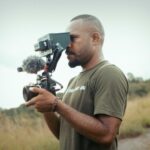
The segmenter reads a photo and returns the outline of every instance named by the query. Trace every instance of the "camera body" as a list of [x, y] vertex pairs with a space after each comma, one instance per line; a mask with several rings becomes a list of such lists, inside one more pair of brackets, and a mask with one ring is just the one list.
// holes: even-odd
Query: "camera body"
[[[63, 87], [60, 83], [55, 80], [51, 78], [52, 74], [52, 72], [54, 72], [61, 55], [64, 50], [66, 49], [70, 42], [70, 36], [69, 32], [66, 32], [62, 33], [51, 33], [44, 36], [38, 39], [38, 43], [37, 43], [34, 45], [35, 51], [39, 51], [41, 56], [42, 57], [46, 57], [46, 62], [41, 75], [37, 75], [37, 79], [35, 84], [31, 84], [24, 86], [23, 91], [23, 96], [26, 102], [27, 101], [28, 101], [39, 94], [36, 93], [32, 93], [34, 92], [30, 91], [30, 87], [34, 87], [43, 88], [47, 90], [55, 95], [57, 91], [63, 88]], [[31, 60], [31, 65], [28, 65], [32, 67], [32, 62]], [[58, 87], [60, 88], [56, 88], [56, 85], [60, 86]], [[35, 65], [39, 65], [38, 63]], [[30, 68], [29, 66], [28, 68]], [[32, 70], [31, 68], [30, 70]], [[35, 63], [35, 60], [34, 61]]]
[[45, 56], [47, 57], [47, 55], [52, 54], [53, 54], [54, 51], [58, 43], [60, 44], [62, 48], [66, 48], [68, 45], [70, 41], [70, 36], [69, 32], [66, 32], [62, 33], [51, 33], [44, 36], [38, 39], [38, 43], [37, 43], [34, 45], [35, 51], [39, 51], [42, 57]]
[[[39, 94], [35, 93], [34, 94], [31, 90], [30, 92], [30, 88], [34, 87], [43, 88], [47, 90], [55, 95], [57, 93], [55, 92], [59, 90], [64, 87], [62, 85], [51, 78], [49, 78], [51, 77], [46, 75], [49, 75], [44, 73], [46, 72], [43, 72], [42, 75], [37, 75], [37, 79], [35, 80], [37, 80], [35, 84], [33, 83], [30, 84], [23, 87], [23, 96], [25, 101], [28, 101]], [[56, 84], [59, 84], [60, 89], [57, 89], [55, 88]]]

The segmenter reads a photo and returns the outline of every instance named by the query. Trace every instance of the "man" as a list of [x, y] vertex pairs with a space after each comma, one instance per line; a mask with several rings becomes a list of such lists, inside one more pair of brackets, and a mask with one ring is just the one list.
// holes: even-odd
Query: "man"
[[30, 89], [34, 92], [39, 94], [28, 102], [27, 102], [26, 106], [34, 105], [38, 111], [43, 113], [46, 121], [50, 129], [53, 133], [60, 141], [60, 149], [63, 150], [117, 150], [117, 137], [122, 119], [125, 111], [127, 98], [128, 86], [127, 80], [121, 70], [104, 59], [102, 51], [102, 47], [104, 40], [104, 31], [102, 25], [99, 20], [95, 17], [91, 15], [79, 15], [72, 19], [67, 31], [70, 32], [71, 42], [68, 46], [66, 50], [67, 57], [69, 61], [69, 66], [72, 67], [81, 66], [83, 69], [81, 73], [77, 76], [70, 80], [66, 92], [65, 92], [62, 100], [58, 100], [58, 98], [49, 92], [44, 89], [34, 88]]

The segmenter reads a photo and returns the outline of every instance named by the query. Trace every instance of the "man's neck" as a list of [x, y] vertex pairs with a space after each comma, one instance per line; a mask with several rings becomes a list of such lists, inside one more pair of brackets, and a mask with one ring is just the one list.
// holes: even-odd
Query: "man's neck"
[[98, 64], [104, 60], [104, 56], [102, 55], [99, 56], [101, 57], [97, 57], [97, 58], [92, 60], [87, 64], [83, 66], [82, 67], [83, 71], [88, 70], [94, 67]]

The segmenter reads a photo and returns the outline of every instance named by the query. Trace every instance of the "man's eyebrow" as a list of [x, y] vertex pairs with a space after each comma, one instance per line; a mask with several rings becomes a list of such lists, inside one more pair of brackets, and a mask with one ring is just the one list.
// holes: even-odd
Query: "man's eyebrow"
[[79, 37], [79, 35], [71, 34], [70, 33], [70, 37], [74, 38]]

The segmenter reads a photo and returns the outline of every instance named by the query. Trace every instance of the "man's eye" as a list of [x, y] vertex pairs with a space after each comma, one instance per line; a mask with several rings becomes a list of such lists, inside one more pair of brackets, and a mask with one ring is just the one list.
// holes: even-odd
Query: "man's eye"
[[71, 35], [70, 38], [71, 42], [74, 42], [75, 40], [76, 37], [77, 39], [77, 36], [75, 36]]

